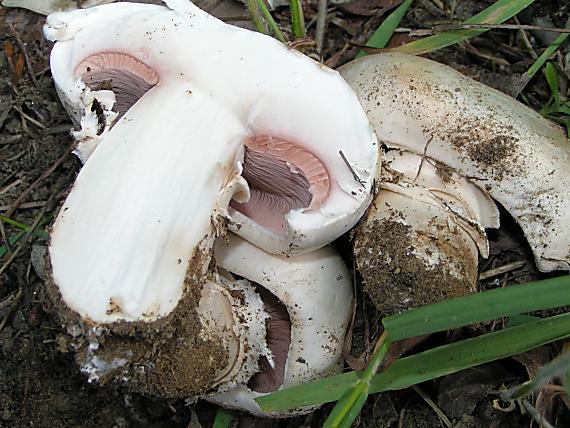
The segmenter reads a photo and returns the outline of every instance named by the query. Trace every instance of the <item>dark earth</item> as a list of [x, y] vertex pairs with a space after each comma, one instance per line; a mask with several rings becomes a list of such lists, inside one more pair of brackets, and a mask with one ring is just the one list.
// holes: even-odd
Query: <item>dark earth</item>
[[[71, 153], [70, 121], [59, 102], [51, 79], [48, 61], [51, 44], [43, 40], [41, 30], [44, 17], [25, 10], [0, 8], [0, 212], [3, 220], [0, 224], [0, 427], [211, 427], [217, 408], [208, 403], [150, 397], [130, 392], [126, 386], [117, 384], [91, 385], [79, 371], [69, 350], [69, 338], [45, 308], [41, 296], [46, 283], [37, 275], [47, 241], [47, 232], [80, 167], [80, 163]], [[497, 400], [499, 389], [524, 382], [542, 366], [562, 351], [565, 343], [555, 343], [518, 356], [457, 373], [409, 389], [370, 396], [354, 427], [521, 427], [533, 425], [532, 418], [517, 405], [511, 408]], [[549, 102], [551, 95], [543, 75], [539, 72], [531, 82], [523, 82], [521, 76], [557, 34], [534, 29], [530, 31], [494, 29], [470, 41], [429, 54], [430, 58], [449, 65], [465, 74], [527, 102], [538, 110]], [[330, 4], [321, 59], [334, 68], [350, 60], [392, 9], [402, 0], [357, 0], [341, 5]], [[544, 278], [536, 271], [530, 252], [520, 231], [505, 212], [500, 231], [490, 231], [491, 256], [480, 263], [480, 272], [486, 272], [487, 279], [479, 281], [479, 291]], [[429, 29], [433, 26], [466, 19], [491, 4], [492, 0], [416, 0], [399, 26], [410, 29]], [[347, 357], [347, 368], [363, 368], [379, 335], [381, 314], [376, 311], [362, 291], [360, 278], [356, 276], [358, 301], [351, 349]], [[508, 23], [563, 28], [570, 14], [570, 4], [565, 0], [538, 0]], [[550, 387], [529, 398], [529, 402], [553, 427], [570, 426], [570, 401], [560, 390], [558, 381], [552, 381]], [[319, 427], [332, 408], [330, 404], [307, 416], [280, 420], [262, 419], [236, 413], [233, 424], [240, 427]], [[235, 25], [250, 26], [244, 6], [231, 0], [202, 0], [199, 5]], [[432, 336], [415, 347], [415, 351], [502, 328], [502, 322], [497, 321]], [[570, 95], [570, 46], [566, 42], [552, 60], [559, 73], [559, 90], [563, 101]], [[316, 5], [305, 2], [304, 12], [311, 38], [315, 35]], [[288, 7], [277, 9], [274, 16], [290, 39], [290, 17]], [[351, 241], [347, 235], [334, 244], [352, 268]], [[490, 269], [521, 261], [509, 272], [488, 276]], [[409, 32], [397, 32], [389, 46], [410, 42]], [[6, 218], [35, 228], [36, 232], [18, 235], [21, 229], [9, 223]], [[315, 49], [308, 44], [305, 51], [318, 59]]]

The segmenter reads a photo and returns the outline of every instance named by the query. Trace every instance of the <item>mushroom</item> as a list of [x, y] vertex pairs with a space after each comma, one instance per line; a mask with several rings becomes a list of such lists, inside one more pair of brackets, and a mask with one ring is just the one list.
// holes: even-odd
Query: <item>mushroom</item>
[[[168, 0], [166, 6], [120, 3], [48, 16], [44, 30], [47, 38], [56, 41], [51, 57], [52, 74], [62, 102], [78, 127], [76, 153], [85, 162], [53, 225], [49, 247], [50, 271], [47, 290], [55, 311], [69, 331], [85, 343], [78, 357], [84, 369], [103, 381], [109, 368], [128, 372], [129, 383], [141, 391], [168, 396], [196, 395], [223, 383], [240, 382], [223, 374], [232, 360], [232, 349], [255, 340], [246, 335], [232, 346], [212, 308], [244, 305], [246, 316], [234, 311], [233, 319], [245, 317], [260, 325], [266, 317], [251, 286], [243, 285], [226, 293], [212, 268], [212, 247], [215, 237], [224, 235], [227, 227], [266, 250], [286, 254], [314, 251], [351, 228], [368, 205], [377, 158], [377, 141], [357, 98], [339, 74], [266, 36], [227, 25], [183, 0]], [[242, 377], [249, 377], [251, 369], [239, 368]]]
[[7, 7], [20, 8], [24, 8], [40, 14], [47, 15], [54, 12], [63, 11], [69, 11], [81, 8], [87, 8], [112, 2], [116, 0], [80, 0], [82, 1], [74, 0], [2, 0], [2, 6]]
[[[491, 198], [501, 204], [520, 225], [533, 251], [537, 266], [541, 271], [570, 270], [570, 230], [567, 226], [566, 214], [570, 211], [570, 153], [566, 139], [560, 128], [508, 96], [468, 78], [450, 68], [427, 59], [398, 53], [385, 53], [361, 58], [342, 67], [340, 72], [357, 94], [386, 152], [385, 164], [378, 178], [380, 191], [369, 214], [361, 226], [355, 242], [358, 266], [377, 305], [384, 310], [398, 310], [474, 289], [477, 277], [477, 247], [482, 257], [489, 255], [484, 229], [499, 227], [498, 213]], [[427, 289], [423, 291], [416, 289], [416, 282]], [[376, 288], [375, 284], [389, 288]]]
[[[212, 395], [208, 400], [227, 407], [248, 411], [255, 414], [269, 416], [259, 408], [254, 399], [267, 393], [307, 382], [314, 379], [339, 373], [342, 369], [342, 349], [352, 310], [352, 287], [349, 273], [341, 259], [331, 247], [325, 247], [305, 255], [290, 257], [269, 254], [234, 235], [230, 235], [228, 242], [216, 241], [215, 255], [218, 266], [255, 284], [270, 316], [268, 324], [268, 345], [274, 361], [263, 356], [259, 359], [263, 370], [252, 377], [248, 383], [243, 383], [225, 392]], [[294, 412], [270, 414], [274, 416], [290, 416], [295, 413], [310, 411], [312, 409], [298, 409]]]

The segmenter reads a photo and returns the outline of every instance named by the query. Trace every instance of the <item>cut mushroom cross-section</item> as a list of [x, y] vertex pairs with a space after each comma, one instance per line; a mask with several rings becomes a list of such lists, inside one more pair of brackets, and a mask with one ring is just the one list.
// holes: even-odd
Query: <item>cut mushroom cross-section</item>
[[[246, 384], [241, 384], [223, 393], [217, 393], [207, 399], [225, 406], [249, 411], [255, 414], [264, 415], [254, 399], [266, 393], [307, 382], [316, 378], [337, 374], [342, 368], [342, 349], [352, 310], [352, 290], [351, 277], [342, 260], [329, 246], [304, 255], [289, 257], [269, 254], [232, 234], [227, 242], [217, 241], [215, 249], [216, 262], [226, 270], [257, 284], [268, 315], [268, 347], [271, 353], [270, 358], [260, 362], [264, 370], [257, 374]], [[311, 409], [300, 409], [272, 416], [288, 416]]]
[[[218, 171], [228, 181], [243, 170], [245, 179], [241, 190], [228, 214], [232, 230], [270, 252], [281, 253], [302, 253], [326, 244], [353, 226], [368, 204], [377, 161], [377, 147], [374, 134], [354, 93], [337, 73], [266, 36], [229, 26], [199, 10], [189, 2], [179, 0], [166, 2], [172, 9], [157, 6], [121, 3], [48, 16], [45, 33], [49, 39], [58, 40], [51, 54], [52, 73], [62, 101], [81, 128], [77, 133], [79, 155], [84, 162], [115, 127], [121, 127], [132, 118], [132, 112], [122, 119], [130, 105], [145, 91], [163, 93], [163, 86], [178, 87], [180, 92], [208, 96], [222, 114], [229, 114], [244, 127], [237, 144], [226, 149], [234, 156], [232, 164], [222, 164]], [[156, 95], [153, 110], [173, 109], [190, 122], [195, 122], [192, 116], [163, 95]], [[198, 140], [188, 133], [186, 141], [198, 155], [209, 143], [207, 138]], [[183, 161], [168, 145], [169, 138], [166, 134], [159, 145], [166, 153]], [[172, 124], [155, 121], [149, 111], [146, 125], [173, 129]], [[203, 127], [216, 126], [216, 115], [211, 124], [202, 119]], [[132, 159], [142, 156], [133, 147]]]
[[[203, 319], [195, 312], [203, 285], [212, 275], [210, 262], [214, 238], [225, 233], [227, 226], [266, 251], [287, 254], [308, 252], [327, 244], [354, 225], [367, 206], [377, 162], [377, 142], [357, 97], [339, 74], [266, 36], [224, 24], [184, 0], [168, 0], [167, 7], [123, 2], [48, 16], [44, 30], [47, 38], [56, 42], [51, 55], [52, 73], [60, 98], [77, 126], [77, 153], [85, 164], [53, 224], [49, 249], [51, 265], [50, 295], [63, 320], [89, 330], [93, 325], [106, 331], [102, 352], [114, 352], [145, 368], [159, 365], [153, 352], [168, 349], [177, 356], [161, 360], [165, 371], [177, 372], [183, 364], [183, 350], [204, 356], [203, 361], [218, 361], [223, 368], [229, 352], [218, 343], [218, 357], [207, 359], [207, 340], [194, 337]], [[207, 378], [196, 389], [204, 390], [216, 382], [217, 363], [203, 371]], [[189, 392], [182, 384], [165, 391], [165, 396]], [[132, 342], [133, 328], [144, 340]]]
[[[374, 137], [356, 97], [339, 75], [268, 37], [226, 25], [196, 8], [190, 2], [170, 1], [173, 9], [149, 5], [122, 3], [48, 16], [45, 32], [50, 38], [60, 40], [53, 48], [51, 62], [53, 75], [61, 97], [71, 113], [80, 112], [82, 123], [104, 120], [96, 126], [86, 126], [77, 134], [81, 143], [97, 149], [81, 154], [87, 160], [54, 225], [50, 248], [53, 277], [65, 300], [76, 311], [98, 322], [145, 319], [150, 320], [169, 314], [181, 296], [189, 259], [196, 247], [215, 232], [211, 224], [220, 216], [229, 216], [232, 229], [254, 243], [272, 252], [304, 252], [321, 246], [352, 227], [366, 207], [377, 157]], [[148, 91], [125, 112], [124, 99], [134, 100], [136, 90]], [[342, 151], [351, 165], [346, 164], [338, 151]], [[193, 47], [187, 55], [179, 55], [189, 46]], [[360, 174], [360, 183], [353, 178], [354, 171]], [[115, 310], [108, 314], [111, 299]], [[112, 111], [121, 99], [119, 111]]]

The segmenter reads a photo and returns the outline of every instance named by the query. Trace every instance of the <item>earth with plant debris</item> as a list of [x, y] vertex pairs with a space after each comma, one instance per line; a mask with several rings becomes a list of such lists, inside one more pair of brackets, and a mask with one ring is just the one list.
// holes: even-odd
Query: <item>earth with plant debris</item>
[[[108, 427], [211, 427], [218, 409], [209, 403], [175, 399], [163, 399], [134, 393], [121, 383], [91, 384], [79, 371], [70, 348], [70, 338], [50, 314], [44, 291], [45, 256], [50, 227], [82, 164], [72, 154], [71, 123], [55, 92], [48, 61], [51, 44], [43, 39], [42, 26], [46, 17], [27, 10], [1, 7], [0, 18], [0, 218], [0, 426]], [[407, 389], [371, 395], [353, 426], [359, 427], [521, 427], [543, 418], [543, 425], [561, 427], [570, 425], [570, 403], [562, 381], [554, 378], [533, 395], [512, 404], [499, 400], [500, 391], [531, 379], [540, 368], [564, 351], [566, 343], [556, 342], [516, 356], [448, 375]], [[565, 27], [570, 15], [570, 7], [562, 0], [535, 0], [503, 28], [493, 28], [479, 36], [425, 55], [522, 101], [557, 122], [570, 126], [569, 106], [564, 106], [570, 95], [570, 45], [566, 42], [553, 52], [546, 73], [537, 73], [529, 82], [524, 74], [541, 54], [563, 33], [546, 30]], [[294, 42], [294, 47], [334, 68], [350, 61], [402, 0], [329, 2], [326, 14], [319, 17], [317, 1], [302, 2], [309, 39]], [[501, 229], [488, 231], [491, 245], [489, 258], [480, 262], [478, 292], [554, 276], [539, 273], [521, 231], [505, 211], [501, 212]], [[494, 3], [490, 0], [459, 2], [452, 0], [419, 0], [412, 3], [387, 47], [396, 47], [424, 36], [449, 30]], [[346, 369], [363, 370], [382, 331], [380, 321], [385, 314], [378, 312], [364, 293], [359, 275], [355, 273], [356, 302], [351, 333], [352, 341], [345, 355]], [[403, 344], [393, 358], [408, 351], [418, 352], [447, 343], [501, 329], [505, 322], [501, 320], [466, 327]], [[241, 413], [233, 413], [233, 427], [321, 427], [334, 406], [333, 402], [306, 416], [280, 420], [257, 418]], [[198, 6], [229, 23], [253, 30], [245, 5], [233, 0], [197, 0]], [[289, 7], [278, 7], [272, 14], [288, 40], [293, 40]], [[333, 244], [353, 270], [352, 236], [346, 235]], [[548, 317], [563, 310], [535, 314]], [[324, 23], [326, 29], [317, 36], [317, 27]], [[479, 153], [482, 159], [494, 154]]]

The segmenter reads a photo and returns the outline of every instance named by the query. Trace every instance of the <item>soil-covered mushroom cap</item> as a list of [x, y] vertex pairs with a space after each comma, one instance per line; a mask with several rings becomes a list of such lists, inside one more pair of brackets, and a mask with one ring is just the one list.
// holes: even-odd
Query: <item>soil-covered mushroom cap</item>
[[446, 66], [423, 58], [397, 53], [388, 53], [368, 56], [352, 62], [342, 68], [341, 73], [357, 93], [380, 141], [390, 149], [407, 150], [439, 163], [465, 177], [489, 194], [509, 212], [521, 227], [534, 253], [537, 266], [541, 271], [570, 270], [570, 231], [566, 214], [570, 211], [570, 147], [560, 127], [508, 96], [466, 77]]

